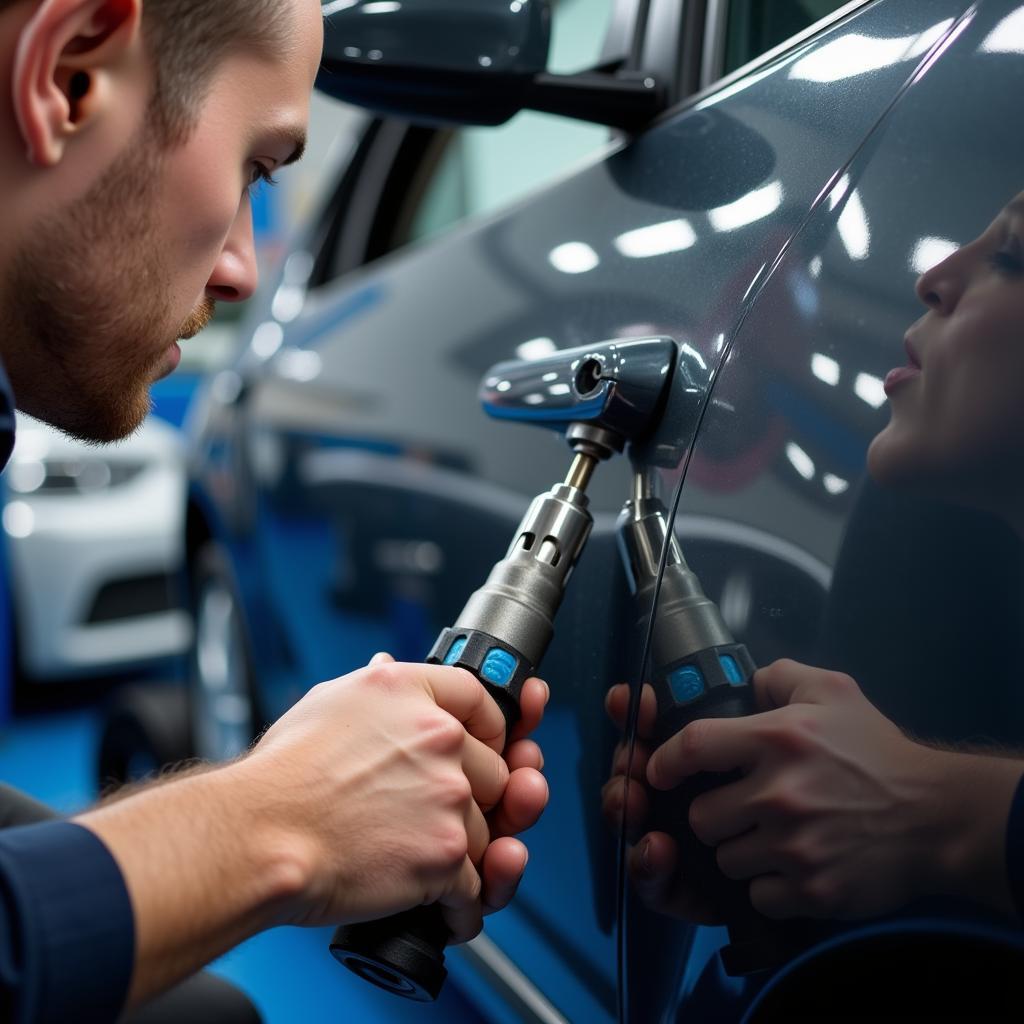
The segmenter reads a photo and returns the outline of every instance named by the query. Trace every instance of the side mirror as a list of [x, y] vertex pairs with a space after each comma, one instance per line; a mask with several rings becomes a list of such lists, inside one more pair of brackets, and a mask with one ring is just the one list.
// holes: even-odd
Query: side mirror
[[664, 93], [650, 76], [631, 74], [614, 66], [565, 77], [546, 73], [551, 31], [550, 0], [322, 0], [325, 34], [324, 56], [317, 86], [323, 93], [382, 113], [417, 121], [483, 125], [500, 125], [521, 110], [529, 108], [626, 128], [638, 127], [664, 109]]

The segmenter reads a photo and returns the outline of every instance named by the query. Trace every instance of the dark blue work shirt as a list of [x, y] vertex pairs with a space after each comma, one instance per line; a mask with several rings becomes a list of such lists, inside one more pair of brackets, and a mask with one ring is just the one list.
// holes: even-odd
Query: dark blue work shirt
[[[0, 1021], [21, 1024], [115, 1021], [126, 998], [134, 961], [134, 917], [125, 884], [115, 860], [99, 839], [85, 828], [69, 822], [59, 821], [0, 830]], [[14, 442], [14, 405], [9, 383], [0, 364], [0, 470], [9, 459]]]

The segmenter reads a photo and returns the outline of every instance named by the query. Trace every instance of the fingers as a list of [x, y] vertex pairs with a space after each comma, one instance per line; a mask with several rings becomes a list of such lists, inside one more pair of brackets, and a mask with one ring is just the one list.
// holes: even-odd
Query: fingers
[[467, 732], [499, 754], [504, 749], [506, 721], [503, 714], [484, 686], [467, 670], [446, 666], [425, 664], [413, 666], [401, 666], [405, 672], [414, 667], [419, 678], [437, 704], [463, 724]]
[[689, 809], [689, 823], [694, 834], [707, 846], [717, 846], [727, 840], [747, 832], [757, 824], [759, 814], [755, 809], [754, 797], [763, 789], [763, 784], [755, 775], [713, 789], [694, 798]]
[[477, 804], [485, 811], [489, 810], [500, 801], [510, 778], [509, 768], [505, 760], [490, 747], [467, 733], [463, 745], [462, 764], [463, 770], [471, 785], [473, 796]]
[[768, 666], [757, 671], [752, 680], [759, 706], [766, 710], [785, 706], [792, 703], [804, 703], [819, 704], [831, 699], [859, 691], [856, 682], [847, 675], [802, 664], [789, 659], [781, 659]]
[[510, 745], [517, 740], [530, 734], [539, 726], [546, 706], [550, 698], [550, 689], [547, 683], [537, 678], [530, 678], [524, 684], [519, 698], [520, 710], [520, 718], [512, 730], [508, 741]]
[[452, 934], [451, 943], [456, 944], [469, 941], [481, 932], [483, 924], [480, 898], [482, 890], [481, 877], [468, 856], [464, 860], [453, 885], [437, 901], [443, 909], [443, 915]]
[[761, 744], [755, 733], [760, 715], [741, 719], [701, 719], [690, 724], [672, 737], [652, 755], [647, 767], [647, 779], [653, 788], [665, 790], [674, 788], [687, 778], [702, 771], [719, 772], [748, 768], [755, 764], [761, 751]]
[[778, 871], [781, 867], [776, 853], [778, 845], [777, 839], [773, 842], [764, 828], [755, 828], [751, 831], [720, 844], [716, 852], [716, 858], [720, 869], [726, 877], [736, 880], [744, 880]]
[[698, 924], [717, 924], [722, 920], [709, 901], [687, 885], [679, 860], [678, 845], [669, 835], [659, 832], [651, 832], [636, 846], [630, 850], [627, 859], [627, 869], [637, 894], [650, 909], [680, 917]]
[[544, 758], [540, 747], [534, 741], [525, 739], [515, 742], [505, 750], [504, 758], [511, 772], [520, 768], [528, 767], [540, 771], [544, 769]]
[[470, 803], [467, 807], [463, 817], [467, 840], [467, 849], [469, 858], [474, 865], [479, 864], [492, 838], [489, 823], [477, 805]]
[[502, 799], [490, 815], [491, 836], [495, 838], [521, 833], [534, 825], [547, 805], [549, 797], [549, 789], [544, 776], [534, 768], [524, 767], [512, 771]]
[[[610, 689], [606, 697], [606, 709], [614, 724], [622, 731], [626, 730], [632, 690], [628, 684], [618, 684]], [[656, 714], [656, 699], [653, 689], [648, 683], [641, 689], [639, 710], [637, 716], [637, 735], [643, 739], [649, 738], [653, 730]]]
[[800, 916], [816, 916], [814, 906], [801, 899], [795, 886], [780, 874], [758, 876], [750, 883], [750, 901], [755, 910], [772, 919], [783, 919]]
[[602, 790], [602, 812], [608, 826], [613, 832], [625, 826], [627, 841], [634, 842], [642, 836], [647, 824], [650, 808], [648, 796], [645, 787], [634, 780], [627, 781], [626, 777], [621, 775], [610, 778]]
[[524, 844], [514, 838], [506, 837], [497, 839], [486, 849], [480, 869], [482, 884], [482, 907], [484, 915], [503, 909], [513, 898], [519, 885], [528, 860], [528, 851]]

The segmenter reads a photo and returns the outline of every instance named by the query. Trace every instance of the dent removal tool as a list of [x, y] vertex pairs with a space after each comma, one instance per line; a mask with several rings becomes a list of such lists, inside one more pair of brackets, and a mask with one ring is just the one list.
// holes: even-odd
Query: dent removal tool
[[[543, 359], [499, 364], [486, 374], [480, 392], [485, 411], [493, 417], [534, 423], [563, 432], [575, 456], [565, 479], [534, 499], [516, 531], [506, 556], [495, 565], [485, 584], [471, 596], [453, 626], [442, 631], [426, 661], [468, 669], [484, 684], [504, 713], [509, 731], [519, 718], [519, 696], [524, 682], [535, 674], [553, 636], [553, 621], [574, 568], [590, 534], [593, 522], [586, 492], [596, 466], [647, 435], [658, 422], [677, 355], [675, 342], [664, 337], [609, 342], [557, 352]], [[334, 936], [330, 951], [347, 968], [379, 987], [407, 998], [424, 1002], [436, 1000], [445, 981], [444, 950], [450, 935], [438, 905], [416, 908], [382, 920], [339, 927]]]

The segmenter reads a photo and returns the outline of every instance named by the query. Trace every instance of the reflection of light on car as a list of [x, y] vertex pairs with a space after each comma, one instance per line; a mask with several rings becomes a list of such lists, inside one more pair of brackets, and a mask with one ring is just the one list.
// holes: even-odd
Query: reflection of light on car
[[305, 301], [305, 287], [286, 283], [281, 285], [274, 297], [272, 305], [272, 313], [275, 319], [281, 323], [288, 323], [296, 319], [302, 311]]
[[709, 221], [716, 230], [724, 232], [736, 229], [768, 216], [777, 210], [782, 202], [784, 194], [781, 182], [775, 181], [749, 193], [731, 203], [710, 210], [708, 214]]
[[539, 359], [556, 351], [557, 347], [553, 339], [546, 337], [537, 337], [524, 342], [516, 347], [515, 352], [517, 358], [525, 360]]
[[283, 343], [284, 333], [281, 324], [275, 321], [266, 321], [258, 326], [253, 334], [250, 346], [254, 355], [261, 360], [267, 360], [278, 351]]
[[837, 224], [840, 237], [851, 259], [860, 260], [868, 256], [870, 248], [870, 228], [864, 208], [857, 191], [855, 189], [849, 196]]
[[330, 2], [323, 4], [321, 13], [325, 18], [333, 14], [356, 6], [361, 0], [332, 0]]
[[697, 234], [687, 219], [679, 218], [625, 232], [614, 239], [614, 246], [624, 256], [634, 258], [645, 258], [685, 250], [696, 244]]
[[600, 258], [594, 249], [585, 243], [579, 242], [567, 242], [555, 248], [549, 255], [549, 261], [554, 268], [564, 273], [571, 274], [576, 274], [588, 272], [598, 266], [600, 262]]
[[12, 501], [5, 506], [3, 514], [3, 525], [8, 536], [17, 539], [22, 539], [30, 537], [35, 527], [35, 517], [32, 509], [27, 503], [20, 501]]
[[955, 243], [947, 239], [935, 237], [923, 237], [916, 244], [910, 256], [910, 268], [918, 275], [923, 274], [952, 254], [958, 247]]
[[840, 365], [835, 359], [820, 353], [816, 353], [812, 355], [811, 365], [812, 373], [820, 380], [829, 385], [834, 386], [838, 384], [841, 372]]
[[1024, 53], [1024, 9], [1018, 9], [999, 22], [983, 42], [980, 49], [984, 52], [1001, 53]]
[[816, 279], [820, 276], [823, 266], [823, 261], [821, 256], [816, 256], [809, 262], [808, 269], [811, 277]]
[[786, 448], [786, 454], [788, 459], [800, 476], [807, 480], [813, 479], [815, 472], [815, 464], [808, 454], [794, 442], [788, 442]]
[[860, 373], [855, 380], [854, 389], [856, 395], [873, 408], [879, 408], [885, 403], [885, 395], [883, 381], [876, 376], [866, 373]]
[[699, 365], [702, 370], [707, 370], [707, 365], [701, 354], [692, 346], [687, 342], [680, 343], [680, 350]]
[[827, 83], [865, 74], [889, 66], [894, 62], [913, 59], [922, 55], [939, 40], [952, 24], [952, 19], [947, 19], [916, 35], [888, 39], [850, 34], [822, 46], [807, 56], [795, 62], [789, 73], [789, 78], [814, 82]]
[[750, 573], [744, 569], [732, 572], [724, 583], [719, 604], [723, 618], [732, 632], [737, 635], [745, 633], [749, 624], [753, 601], [753, 583]]
[[823, 477], [823, 484], [826, 490], [829, 494], [837, 496], [847, 491], [849, 487], [849, 481], [830, 473], [826, 473]]
[[276, 371], [279, 376], [302, 383], [307, 383], [317, 378], [322, 370], [322, 361], [319, 353], [311, 350], [299, 349], [287, 349], [279, 353], [274, 365]]

